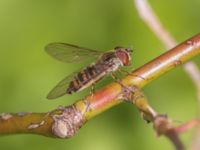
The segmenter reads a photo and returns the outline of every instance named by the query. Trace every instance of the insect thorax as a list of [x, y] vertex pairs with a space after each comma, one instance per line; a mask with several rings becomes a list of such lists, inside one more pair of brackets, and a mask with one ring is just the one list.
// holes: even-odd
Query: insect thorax
[[123, 66], [123, 64], [121, 60], [117, 57], [116, 57], [115, 53], [111, 53], [113, 52], [109, 53], [108, 53], [103, 56], [102, 57], [102, 67], [103, 65], [106, 69], [104, 70], [108, 73], [116, 71], [118, 69]]

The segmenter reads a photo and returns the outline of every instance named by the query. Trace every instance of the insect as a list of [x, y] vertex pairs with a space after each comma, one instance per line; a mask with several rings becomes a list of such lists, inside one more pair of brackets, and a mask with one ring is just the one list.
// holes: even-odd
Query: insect
[[87, 48], [83, 48], [78, 46], [65, 43], [49, 43], [45, 48], [45, 50], [49, 55], [58, 60], [67, 63], [79, 63], [82, 61], [92, 58], [96, 59], [96, 61], [79, 71], [71, 74], [58, 83], [49, 93], [47, 97], [49, 99], [53, 99], [57, 98], [66, 94], [72, 94], [73, 92], [77, 92], [82, 90], [94, 84], [100, 80], [108, 74], [112, 73], [117, 70], [124, 66], [126, 66], [130, 65], [131, 56], [132, 50], [127, 48], [117, 47], [112, 50], [105, 52], [93, 50]]

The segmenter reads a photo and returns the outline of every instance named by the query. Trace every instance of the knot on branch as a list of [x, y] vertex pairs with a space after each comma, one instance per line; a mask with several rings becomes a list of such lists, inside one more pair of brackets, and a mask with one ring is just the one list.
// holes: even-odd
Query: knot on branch
[[171, 120], [169, 119], [168, 119], [167, 115], [158, 115], [154, 118], [153, 125], [154, 123], [154, 128], [156, 131], [158, 136], [162, 135], [160, 134], [166, 134], [164, 133], [168, 132], [173, 128], [171, 124]]
[[54, 134], [56, 136], [60, 138], [69, 138], [75, 135], [81, 127], [85, 122], [85, 119], [82, 113], [72, 105], [67, 107], [61, 108], [62, 109], [62, 113], [61, 114], [57, 114], [53, 115], [53, 118], [54, 122], [52, 126], [52, 131]]

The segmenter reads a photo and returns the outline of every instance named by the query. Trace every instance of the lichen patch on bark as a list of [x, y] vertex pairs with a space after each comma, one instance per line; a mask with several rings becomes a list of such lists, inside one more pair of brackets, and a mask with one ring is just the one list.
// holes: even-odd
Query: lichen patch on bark
[[45, 121], [44, 120], [39, 123], [31, 123], [28, 127], [28, 129], [34, 129], [39, 127], [43, 125], [44, 125]]
[[2, 113], [1, 115], [0, 113], [0, 118], [4, 119], [2, 120], [7, 120], [13, 117], [12, 114], [8, 113]]
[[21, 117], [25, 116], [32, 113], [29, 112], [18, 112], [17, 115]]

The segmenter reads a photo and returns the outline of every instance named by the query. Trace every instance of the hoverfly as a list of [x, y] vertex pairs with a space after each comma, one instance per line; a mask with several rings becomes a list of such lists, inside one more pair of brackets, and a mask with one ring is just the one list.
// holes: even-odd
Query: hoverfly
[[120, 47], [117, 47], [107, 52], [103, 52], [81, 47], [65, 43], [49, 43], [45, 48], [46, 51], [49, 55], [58, 60], [67, 63], [79, 63], [84, 60], [91, 58], [96, 58], [97, 60], [91, 64], [79, 71], [71, 74], [59, 82], [49, 93], [47, 97], [49, 99], [53, 99], [57, 98], [66, 94], [71, 94], [71, 93], [80, 91], [92, 85], [97, 82], [108, 74], [113, 72], [124, 66], [126, 66], [130, 64], [132, 50]]

